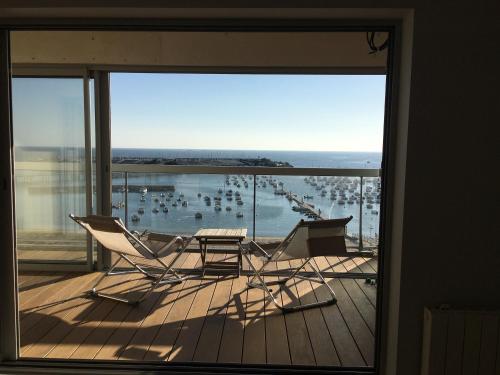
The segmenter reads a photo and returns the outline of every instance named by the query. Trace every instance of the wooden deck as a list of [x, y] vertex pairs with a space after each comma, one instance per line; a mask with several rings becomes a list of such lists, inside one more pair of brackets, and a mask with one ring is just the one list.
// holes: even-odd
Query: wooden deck
[[[145, 301], [136, 307], [108, 300], [86, 298], [85, 293], [100, 274], [24, 272], [19, 276], [20, 305], [21, 357], [37, 358], [106, 359], [160, 361], [181, 361], [274, 364], [355, 366], [369, 366], [373, 364], [374, 348], [376, 286], [365, 283], [365, 279], [328, 279], [337, 295], [338, 303], [330, 306], [282, 315], [264, 296], [263, 290], [246, 288], [247, 277], [207, 276], [203, 279], [194, 278], [173, 286], [164, 286], [157, 290]], [[276, 296], [286, 304], [307, 303], [327, 297], [325, 285], [298, 280], [284, 288], [275, 290]], [[352, 260], [322, 257], [317, 261], [323, 271], [376, 272], [376, 259], [357, 258]], [[136, 274], [107, 277], [104, 286], [107, 292], [131, 296], [143, 289], [147, 283]], [[182, 268], [194, 268], [200, 265], [200, 253], [184, 253], [181, 258]], [[208, 255], [218, 261], [235, 256], [222, 254]], [[281, 264], [285, 268], [291, 265]]]

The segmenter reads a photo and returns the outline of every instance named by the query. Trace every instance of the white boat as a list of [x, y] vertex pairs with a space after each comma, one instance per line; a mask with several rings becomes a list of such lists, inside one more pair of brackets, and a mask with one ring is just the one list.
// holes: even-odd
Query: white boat
[[138, 214], [142, 214], [140, 215], [144, 214], [144, 208], [140, 207], [139, 209], [138, 207]]
[[131, 221], [134, 222], [138, 222], [140, 221], [140, 217], [138, 215], [134, 214], [131, 217]]
[[153, 208], [152, 212], [154, 213], [158, 213], [159, 211], [159, 209], [155, 207], [156, 208]]
[[168, 213], [168, 208], [166, 207], [164, 207], [163, 210], [164, 213]]
[[236, 215], [237, 218], [242, 218], [243, 217], [243, 213], [242, 212], [238, 212]]

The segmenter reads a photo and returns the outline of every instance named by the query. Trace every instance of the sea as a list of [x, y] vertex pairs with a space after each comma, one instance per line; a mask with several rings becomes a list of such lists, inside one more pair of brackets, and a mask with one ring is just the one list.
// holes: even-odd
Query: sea
[[[253, 192], [253, 176], [245, 175], [243, 171], [241, 175], [209, 175], [141, 173], [130, 173], [127, 180], [130, 185], [152, 186], [157, 185], [172, 185], [175, 189], [171, 198], [165, 197], [158, 191], [149, 191], [141, 201], [141, 193], [129, 191], [127, 205], [128, 217], [125, 219], [125, 193], [120, 191], [120, 187], [124, 187], [125, 179], [122, 173], [113, 173], [113, 184], [115, 188], [112, 197], [114, 207], [113, 214], [122, 218], [132, 230], [147, 230], [169, 233], [194, 234], [199, 228], [247, 228], [249, 237], [284, 237], [302, 219], [309, 219], [302, 214], [291, 209], [295, 204], [282, 195], [276, 195], [273, 188], [267, 181], [276, 180], [284, 190], [292, 192], [299, 197], [308, 196], [307, 202], [319, 209], [324, 217], [335, 218], [354, 216], [347, 229], [349, 234], [358, 238], [360, 230], [360, 218], [363, 237], [376, 239], [378, 236], [380, 205], [374, 202], [372, 208], [367, 208], [367, 203], [341, 205], [330, 199], [330, 190], [335, 186], [325, 185], [326, 196], [321, 196], [321, 192], [305, 180], [312, 176], [257, 176], [255, 198]], [[112, 156], [123, 158], [268, 158], [274, 161], [287, 162], [295, 167], [322, 168], [377, 169], [381, 167], [382, 154], [377, 152], [320, 152], [298, 151], [226, 150], [147, 149], [112, 148]], [[363, 189], [376, 189], [378, 178], [364, 178]], [[215, 210], [214, 199], [218, 194], [222, 197], [220, 210]], [[233, 200], [225, 199], [227, 190], [233, 191]], [[239, 206], [234, 198], [237, 191], [243, 203]], [[211, 204], [207, 205], [205, 196], [211, 197]], [[359, 180], [359, 177], [353, 176], [351, 180]], [[196, 213], [201, 214], [201, 218], [195, 218]], [[254, 202], [255, 204], [255, 226], [254, 223]], [[135, 222], [131, 219], [135, 214]], [[243, 184], [246, 180], [248, 187]], [[188, 202], [183, 206], [182, 201]]]

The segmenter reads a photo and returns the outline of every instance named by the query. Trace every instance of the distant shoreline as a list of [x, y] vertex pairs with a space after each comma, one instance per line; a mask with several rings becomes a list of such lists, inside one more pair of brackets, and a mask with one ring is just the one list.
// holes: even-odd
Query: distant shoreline
[[159, 165], [201, 165], [216, 166], [267, 167], [294, 167], [289, 162], [275, 161], [268, 158], [162, 158], [140, 157], [112, 157], [112, 164], [144, 164], [148, 165], [152, 164]]

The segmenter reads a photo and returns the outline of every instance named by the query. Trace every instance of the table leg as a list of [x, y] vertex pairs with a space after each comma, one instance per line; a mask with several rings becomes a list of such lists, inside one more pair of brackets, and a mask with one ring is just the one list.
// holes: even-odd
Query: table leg
[[203, 242], [201, 238], [199, 241], [200, 254], [202, 263], [202, 277], [204, 276], [205, 268], [205, 256], [203, 246]]
[[241, 241], [239, 241], [238, 246], [238, 251], [239, 249], [238, 256], [238, 277], [242, 276], [241, 275], [242, 265], [242, 258]]

